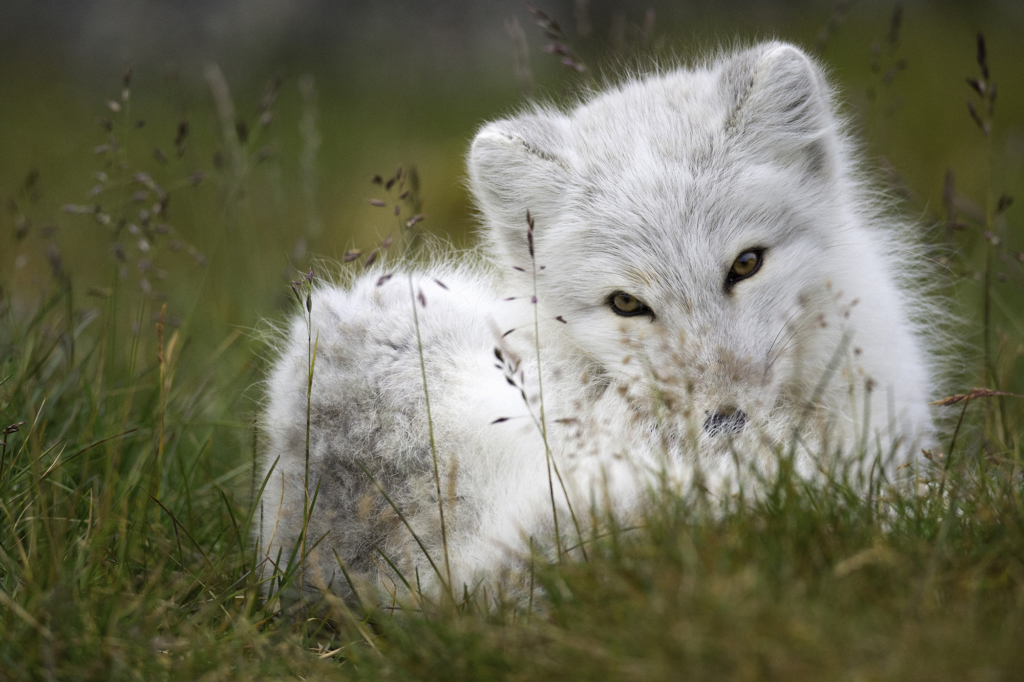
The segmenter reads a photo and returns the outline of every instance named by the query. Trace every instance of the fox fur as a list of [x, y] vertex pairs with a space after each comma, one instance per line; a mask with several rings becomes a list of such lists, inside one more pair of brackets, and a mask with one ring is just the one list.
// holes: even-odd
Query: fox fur
[[[576, 545], [595, 508], [626, 516], [637, 513], [655, 485], [702, 486], [713, 495], [730, 493], [747, 472], [768, 472], [787, 455], [805, 477], [844, 469], [857, 475], [908, 475], [935, 432], [928, 404], [936, 390], [925, 299], [916, 278], [919, 247], [864, 176], [822, 69], [800, 49], [778, 41], [709, 59], [704, 65], [642, 75], [591, 95], [567, 111], [545, 105], [481, 127], [469, 152], [469, 185], [482, 216], [484, 258], [448, 254], [418, 268], [379, 270], [313, 289], [310, 314], [297, 315], [285, 332], [266, 385], [259, 550], [282, 569], [290, 556], [304, 556], [302, 587], [349, 596], [353, 583], [393, 592], [403, 583], [457, 592], [514, 569], [530, 537], [551, 543]], [[758, 254], [758, 270], [732, 282], [734, 261], [748, 251]], [[617, 294], [629, 294], [646, 312], [625, 317], [613, 309]], [[310, 335], [318, 339], [309, 403]]]

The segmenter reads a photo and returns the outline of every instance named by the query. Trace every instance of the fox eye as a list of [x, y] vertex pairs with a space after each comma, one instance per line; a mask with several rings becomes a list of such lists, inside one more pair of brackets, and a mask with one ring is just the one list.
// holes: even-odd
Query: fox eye
[[620, 316], [654, 315], [649, 307], [637, 298], [627, 293], [619, 291], [612, 294], [609, 298], [609, 303], [613, 311]]
[[758, 271], [762, 264], [764, 249], [757, 248], [748, 250], [742, 253], [735, 259], [727, 276], [725, 284], [728, 290], [737, 282], [752, 276]]

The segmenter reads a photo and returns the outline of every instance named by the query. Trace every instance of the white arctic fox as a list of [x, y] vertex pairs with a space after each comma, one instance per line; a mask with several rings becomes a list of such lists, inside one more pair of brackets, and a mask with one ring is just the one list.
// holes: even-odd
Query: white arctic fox
[[918, 288], [916, 247], [861, 178], [853, 150], [833, 109], [832, 91], [815, 62], [794, 46], [771, 41], [703, 65], [638, 77], [587, 98], [570, 111], [544, 107], [482, 127], [469, 152], [470, 185], [482, 215], [489, 260], [450, 257], [418, 270], [368, 273], [344, 286], [322, 286], [312, 293], [312, 334], [319, 339], [309, 404], [308, 467], [306, 458], [308, 353], [306, 317], [293, 320], [270, 374], [265, 405], [261, 552], [281, 565], [294, 555], [304, 524], [305, 481], [319, 493], [306, 530], [305, 588], [349, 594], [349, 578], [391, 591], [401, 578], [457, 592], [503, 569], [531, 536], [551, 543], [557, 516], [562, 546], [571, 546], [595, 507], [627, 515], [638, 510], [654, 485], [702, 483], [712, 494], [726, 492], [744, 472], [769, 470], [779, 457], [791, 456], [804, 476], [857, 460], [856, 472], [895, 476], [933, 436], [928, 403], [934, 388]]

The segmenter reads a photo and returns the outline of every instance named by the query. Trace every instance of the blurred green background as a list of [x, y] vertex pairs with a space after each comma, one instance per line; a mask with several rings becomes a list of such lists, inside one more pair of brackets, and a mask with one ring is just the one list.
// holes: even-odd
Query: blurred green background
[[[256, 2], [16, 2], [0, 8], [0, 193], [8, 207], [0, 215], [0, 283], [20, 306], [30, 307], [50, 288], [55, 253], [74, 283], [74, 307], [86, 311], [115, 286], [150, 300], [146, 320], [166, 301], [170, 318], [200, 348], [213, 349], [234, 329], [249, 329], [288, 300], [287, 282], [316, 255], [338, 259], [351, 247], [371, 248], [396, 227], [392, 214], [365, 201], [382, 194], [369, 178], [412, 163], [420, 170], [426, 229], [460, 246], [472, 244], [475, 221], [465, 187], [463, 156], [477, 126], [524, 104], [523, 77], [517, 78], [514, 33], [524, 36], [533, 97], [562, 100], [578, 89], [651, 61], [674, 63], [725, 45], [777, 36], [818, 52], [841, 89], [843, 105], [871, 160], [934, 240], [942, 241], [949, 212], [943, 189], [947, 170], [955, 177], [958, 212], [979, 217], [991, 195], [1024, 195], [1024, 4], [1017, 2], [833, 2], [763, 3], [721, 2], [546, 2], [539, 7], [560, 24], [566, 42], [588, 69], [580, 76], [542, 48], [551, 42], [525, 5], [515, 2], [346, 2], [267, 0]], [[992, 136], [988, 142], [968, 116], [966, 75], [977, 76], [975, 32], [984, 31], [993, 79], [999, 86]], [[169, 237], [155, 237], [146, 252], [128, 230], [156, 198], [132, 199], [143, 187], [131, 179], [142, 170], [171, 195], [166, 213], [152, 223], [170, 225], [186, 249], [173, 253]], [[1021, 209], [1017, 204], [997, 219], [1004, 236], [995, 291], [1005, 309], [1020, 308], [1023, 279], [1014, 264], [1022, 239], [1008, 224]], [[247, 137], [236, 169], [204, 74], [211, 64], [219, 65], [235, 105], [236, 131]], [[980, 265], [967, 231], [953, 231], [952, 246], [963, 258], [951, 274], [971, 280]], [[61, 210], [65, 205], [100, 206], [110, 223]], [[269, 82], [279, 81], [268, 126], [259, 123]], [[970, 317], [977, 286], [955, 287]], [[129, 100], [122, 102], [124, 64], [132, 66]], [[189, 124], [179, 155], [175, 142], [181, 122]], [[112, 141], [103, 119], [112, 124], [117, 150], [103, 149]], [[189, 256], [188, 244], [204, 256], [205, 267]], [[114, 256], [115, 242], [124, 248], [124, 264]]]

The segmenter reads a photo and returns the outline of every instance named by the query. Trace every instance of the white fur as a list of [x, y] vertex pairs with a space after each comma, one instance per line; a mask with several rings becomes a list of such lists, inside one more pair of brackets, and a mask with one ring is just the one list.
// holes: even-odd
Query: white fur
[[[410, 582], [435, 585], [448, 579], [438, 517], [436, 456], [454, 590], [504, 569], [528, 537], [551, 540], [553, 490], [563, 544], [578, 543], [567, 500], [582, 527], [601, 506], [625, 516], [637, 512], [656, 479], [679, 487], [696, 480], [719, 494], [746, 471], [766, 471], [790, 451], [804, 476], [856, 461], [859, 474], [912, 462], [934, 432], [928, 404], [934, 389], [918, 289], [907, 274], [916, 247], [861, 178], [822, 72], [802, 51], [783, 43], [766, 43], [699, 67], [634, 78], [563, 111], [544, 107], [483, 127], [469, 156], [470, 185], [482, 213], [490, 264], [452, 258], [378, 282], [384, 269], [355, 279], [349, 287], [323, 286], [312, 297], [312, 334], [320, 338], [310, 400], [309, 481], [319, 492], [306, 537], [313, 549], [304, 578], [306, 588], [349, 593], [338, 569], [340, 558], [353, 578], [390, 590], [398, 579], [380, 556], [385, 554]], [[299, 540], [305, 496], [308, 353], [306, 318], [294, 319], [266, 387], [262, 552], [283, 562]], [[751, 247], [765, 248], [762, 269], [727, 292], [724, 282], [734, 258]], [[706, 416], [734, 408], [747, 413], [746, 427], [729, 437], [704, 430]], [[655, 316], [616, 316], [608, 298], [619, 290], [639, 297]], [[535, 261], [528, 252], [526, 210], [535, 218]], [[551, 453], [569, 495], [549, 473], [544, 427]], [[431, 449], [423, 376], [429, 393], [435, 448]], [[388, 493], [406, 521], [379, 494], [366, 472]], [[405, 524], [409, 524], [438, 568], [432, 569]], [[538, 386], [538, 345], [543, 386]]]

